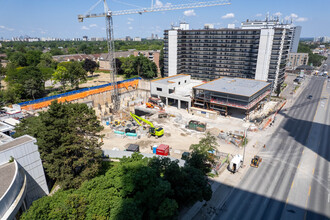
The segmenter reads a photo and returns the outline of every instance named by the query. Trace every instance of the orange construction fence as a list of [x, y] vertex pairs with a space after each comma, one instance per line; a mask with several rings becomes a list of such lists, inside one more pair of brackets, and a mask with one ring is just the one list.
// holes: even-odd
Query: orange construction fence
[[[22, 106], [21, 109], [26, 110], [34, 110], [44, 108], [50, 105], [52, 101], [56, 100], [59, 102], [63, 102], [68, 101], [68, 102], [76, 100], [85, 98], [91, 95], [97, 94], [113, 90], [113, 86], [108, 86], [102, 88], [86, 91], [79, 93], [63, 97], [51, 100], [38, 103], [34, 104], [26, 105], [27, 106]], [[138, 78], [137, 80], [126, 82], [125, 82], [118, 84], [118, 88], [121, 89], [121, 88], [125, 88], [128, 90], [129, 87], [137, 88], [138, 84]]]

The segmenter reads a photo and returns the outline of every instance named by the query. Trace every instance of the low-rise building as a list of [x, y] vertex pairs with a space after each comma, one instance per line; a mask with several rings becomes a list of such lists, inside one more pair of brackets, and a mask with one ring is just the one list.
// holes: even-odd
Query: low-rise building
[[[101, 54], [101, 56], [99, 58], [99, 69], [101, 70], [108, 71], [110, 70], [109, 55], [108, 53], [103, 53], [105, 54]], [[115, 53], [115, 58], [126, 57], [128, 57], [135, 54], [134, 53], [133, 51], [118, 51], [116, 52]]]
[[288, 58], [286, 69], [289, 70], [295, 70], [297, 66], [306, 65], [308, 64], [308, 60], [309, 58], [308, 53], [289, 53]]
[[[44, 171], [36, 143], [36, 139], [30, 136], [25, 135], [15, 139], [3, 133], [0, 133], [0, 200], [0, 219], [15, 219], [15, 217], [24, 211], [31, 205], [33, 201], [49, 194], [48, 186], [47, 185]], [[0, 127], [10, 126], [0, 122]]]
[[160, 73], [160, 65], [159, 61], [160, 55], [160, 51], [155, 51], [149, 50], [151, 51], [134, 51], [134, 56], [138, 56], [142, 54], [142, 55], [146, 57], [151, 61], [152, 61], [156, 64], [158, 73]]
[[161, 98], [166, 105], [170, 105], [185, 109], [190, 109], [191, 106], [192, 90], [193, 87], [202, 83], [202, 81], [198, 80], [192, 80], [190, 75], [182, 74], [172, 76], [151, 81], [150, 90], [151, 96], [157, 97]]
[[248, 79], [223, 77], [218, 79], [208, 82], [198, 86], [193, 87], [193, 106], [198, 108], [217, 111], [226, 115], [230, 109], [239, 109], [243, 111], [247, 114], [261, 101], [270, 93], [271, 89], [271, 83], [263, 81]]

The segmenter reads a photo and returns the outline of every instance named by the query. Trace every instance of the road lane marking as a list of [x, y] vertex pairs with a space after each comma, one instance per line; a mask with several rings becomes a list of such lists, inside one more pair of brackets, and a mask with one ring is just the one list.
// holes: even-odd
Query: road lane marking
[[291, 188], [291, 190], [294, 184], [294, 181], [292, 181]]
[[314, 176], [315, 169], [314, 167], [313, 170], [313, 174]]
[[309, 186], [309, 189], [308, 196], [310, 196], [311, 188], [311, 186]]
[[[286, 202], [287, 205], [288, 201], [289, 197], [287, 197]], [[328, 202], [329, 200], [329, 194], [328, 196]]]
[[304, 154], [304, 150], [303, 148], [302, 154]]
[[300, 165], [300, 163], [299, 163], [297, 168], [299, 169]]

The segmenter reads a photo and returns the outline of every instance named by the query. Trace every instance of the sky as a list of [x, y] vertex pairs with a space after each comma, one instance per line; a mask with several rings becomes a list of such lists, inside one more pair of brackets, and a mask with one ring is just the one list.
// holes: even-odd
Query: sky
[[[330, 0], [231, 0], [231, 5], [219, 6], [171, 11], [117, 16], [113, 17], [115, 39], [127, 36], [136, 37], [150, 37], [152, 33], [162, 37], [165, 29], [169, 29], [172, 25], [176, 25], [183, 21], [189, 23], [191, 29], [198, 29], [203, 28], [204, 24], [214, 24], [215, 28], [227, 27], [228, 24], [234, 24], [239, 27], [241, 22], [247, 19], [253, 20], [256, 19], [260, 20], [264, 19], [267, 13], [271, 16], [278, 16], [282, 19], [292, 21], [293, 19], [294, 24], [302, 26], [302, 30], [301, 37], [330, 36], [330, 16], [329, 12], [330, 4]], [[83, 38], [81, 36], [96, 37], [106, 37], [104, 18], [87, 18], [80, 24], [77, 19], [77, 14], [85, 14], [99, 0], [0, 0], [0, 38], [10, 39], [13, 37], [23, 36], [27, 35], [33, 37]], [[152, 1], [157, 6], [169, 4], [181, 4], [186, 3], [199, 2], [196, 0], [107, 0], [110, 10], [115, 11], [129, 9], [135, 9], [139, 7], [150, 7]], [[93, 13], [101, 13], [104, 11], [102, 2], [91, 11]]]

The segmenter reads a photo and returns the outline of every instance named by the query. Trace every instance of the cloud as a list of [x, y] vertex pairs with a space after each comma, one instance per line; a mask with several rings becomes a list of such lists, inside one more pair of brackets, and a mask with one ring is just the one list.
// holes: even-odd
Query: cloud
[[274, 14], [274, 15], [279, 17], [283, 15], [282, 14], [281, 12], [277, 12], [275, 13]]
[[134, 27], [129, 27], [129, 30], [132, 30], [133, 28]]
[[90, 24], [89, 26], [90, 28], [95, 27], [97, 27], [97, 24]]
[[157, 1], [155, 2], [154, 7], [163, 7], [163, 3], [159, 0], [155, 0]]
[[191, 16], [196, 16], [196, 14], [194, 10], [195, 9], [193, 9], [189, 10], [184, 11], [184, 13], [183, 14], [188, 17]]
[[220, 18], [225, 19], [234, 18], [235, 17], [234, 13], [228, 13]]
[[295, 20], [297, 22], [304, 22], [308, 20], [309, 19], [304, 17], [300, 17]]
[[81, 29], [84, 30], [89, 30], [89, 28], [85, 26], [82, 26]]
[[165, 6], [160, 0], [156, 0], [153, 6], [157, 8], [158, 7], [169, 7], [173, 4], [170, 3], [166, 3]]
[[298, 15], [293, 13], [289, 16], [293, 18], [298, 18]]
[[262, 15], [263, 14], [259, 13], [255, 15], [257, 17], [261, 17]]
[[5, 26], [1, 25], [0, 24], [0, 29], [6, 30], [9, 31], [13, 31], [14, 29], [13, 28], [9, 28]]
[[296, 14], [294, 13], [292, 13], [288, 16], [284, 16], [286, 17], [284, 19], [288, 21], [292, 20], [294, 22], [304, 22], [308, 20], [308, 18], [304, 17], [300, 17]]

